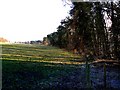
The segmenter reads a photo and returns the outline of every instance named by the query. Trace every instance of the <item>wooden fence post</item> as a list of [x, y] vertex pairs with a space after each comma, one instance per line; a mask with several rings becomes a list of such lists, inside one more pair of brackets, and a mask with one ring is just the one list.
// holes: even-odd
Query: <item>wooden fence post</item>
[[103, 67], [104, 69], [104, 88], [106, 88], [106, 63], [105, 62]]

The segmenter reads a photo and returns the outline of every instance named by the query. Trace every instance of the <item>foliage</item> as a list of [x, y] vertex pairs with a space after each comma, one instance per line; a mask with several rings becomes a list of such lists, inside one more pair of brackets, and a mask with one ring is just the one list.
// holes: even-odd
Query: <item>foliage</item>
[[[70, 10], [70, 16], [61, 21], [61, 25], [58, 26], [57, 31], [58, 32], [54, 32], [48, 35], [47, 38], [50, 42], [51, 45], [66, 49], [72, 51], [70, 50], [75, 51], [80, 54], [92, 53], [92, 55], [98, 57], [96, 58], [113, 59], [120, 59], [120, 54], [119, 56], [120, 48], [120, 32], [119, 28], [120, 22], [119, 16], [120, 16], [119, 12], [120, 10], [120, 5], [119, 7], [120, 2], [104, 2], [106, 3], [100, 2], [73, 2], [72, 5], [73, 8]], [[110, 21], [109, 23], [107, 22]], [[111, 21], [111, 25], [110, 23]]]

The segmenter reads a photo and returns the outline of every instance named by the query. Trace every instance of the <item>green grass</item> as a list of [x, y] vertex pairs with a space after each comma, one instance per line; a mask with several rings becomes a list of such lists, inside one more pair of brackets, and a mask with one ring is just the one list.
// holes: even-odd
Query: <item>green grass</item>
[[[34, 88], [38, 87], [40, 83], [44, 83], [43, 88], [46, 87], [46, 82], [51, 82], [51, 81], [56, 79], [59, 77], [69, 74], [69, 72], [71, 72], [81, 64], [78, 60], [80, 59], [80, 56], [75, 55], [69, 52], [67, 52], [58, 48], [54, 47], [39, 45], [34, 45], [16, 44], [2, 44], [2, 77], [3, 75], [2, 79], [3, 89], [14, 89], [19, 88], [23, 89], [24, 88], [28, 89], [30, 88]], [[78, 59], [75, 62], [74, 60]], [[52, 75], [52, 79], [50, 78]]]

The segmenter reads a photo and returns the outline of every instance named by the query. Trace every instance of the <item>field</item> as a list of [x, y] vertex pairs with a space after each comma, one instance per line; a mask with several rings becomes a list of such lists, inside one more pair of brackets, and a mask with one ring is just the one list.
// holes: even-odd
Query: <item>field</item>
[[30, 89], [28, 88], [33, 88], [33, 89], [38, 87], [41, 88], [47, 88], [47, 83], [51, 82], [53, 75], [55, 80], [57, 77], [61, 77], [61, 76], [66, 74], [70, 72], [75, 69], [74, 67], [80, 63], [76, 62], [71, 61], [75, 59], [77, 59], [76, 60], [80, 58], [80, 56], [76, 56], [68, 52], [61, 50], [57, 48], [48, 46], [32, 45], [20, 45], [10, 44], [12, 45], [4, 44], [6, 45], [2, 45], [2, 52], [3, 76], [3, 82], [2, 80], [3, 85], [3, 89], [12, 89], [21, 88], [25, 88]]
[[[3, 44], [2, 47], [2, 86], [3, 90], [15, 90], [19, 89], [30, 90], [56, 90], [79, 90], [82, 88], [87, 88], [86, 85], [85, 68], [85, 64], [81, 58], [82, 57], [73, 54], [64, 50], [55, 47], [39, 45], [15, 44]], [[98, 88], [102, 86], [103, 84], [103, 74], [103, 69], [100, 67], [96, 67], [91, 66], [91, 79], [94, 83], [90, 86], [93, 88]], [[107, 83], [108, 87], [117, 88], [115, 87], [120, 88], [119, 86], [120, 82], [120, 75], [118, 74], [118, 70], [120, 69], [108, 69], [107, 74]], [[109, 80], [110, 78], [111, 80], [111, 81]]]

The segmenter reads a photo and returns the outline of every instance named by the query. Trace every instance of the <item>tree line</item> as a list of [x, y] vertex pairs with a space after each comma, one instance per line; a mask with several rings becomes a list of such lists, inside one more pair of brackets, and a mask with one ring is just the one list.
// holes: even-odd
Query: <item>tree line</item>
[[116, 2], [74, 2], [73, 1], [71, 10], [69, 12], [69, 16], [62, 20], [61, 19], [61, 24], [57, 27], [57, 31], [50, 34], [45, 37], [44, 36], [43, 42], [56, 47], [64, 48], [69, 51], [73, 51], [75, 53], [83, 55], [88, 53], [93, 55], [97, 57], [97, 58], [112, 59], [120, 59], [120, 2], [118, 1]]

